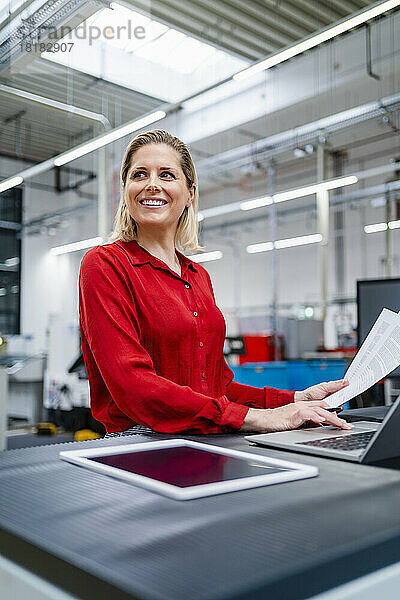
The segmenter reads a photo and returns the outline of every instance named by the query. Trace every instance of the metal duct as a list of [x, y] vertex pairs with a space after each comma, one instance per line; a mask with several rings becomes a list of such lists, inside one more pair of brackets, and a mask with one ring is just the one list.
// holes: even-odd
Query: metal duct
[[394, 112], [400, 108], [400, 93], [347, 110], [318, 120], [233, 149], [197, 162], [197, 171], [200, 176], [204, 173], [208, 175], [216, 175], [234, 169], [242, 167], [253, 161], [255, 156], [258, 160], [266, 160], [280, 152], [284, 152], [295, 145], [303, 145], [316, 140], [322, 135], [326, 135], [383, 115], [389, 112]]
[[54, 100], [35, 94], [16, 88], [11, 87], [0, 83], [0, 93], [4, 93], [23, 98], [30, 101], [46, 105], [56, 109], [68, 112], [79, 116], [83, 118], [96, 121], [103, 126], [105, 130], [111, 129], [111, 124], [105, 115], [77, 107], [73, 105]]

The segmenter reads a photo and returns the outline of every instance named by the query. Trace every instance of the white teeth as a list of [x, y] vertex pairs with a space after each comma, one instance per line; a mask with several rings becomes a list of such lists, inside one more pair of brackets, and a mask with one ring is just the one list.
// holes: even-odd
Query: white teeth
[[165, 204], [163, 201], [153, 200], [144, 200], [140, 202], [144, 205], [155, 206], [161, 206]]

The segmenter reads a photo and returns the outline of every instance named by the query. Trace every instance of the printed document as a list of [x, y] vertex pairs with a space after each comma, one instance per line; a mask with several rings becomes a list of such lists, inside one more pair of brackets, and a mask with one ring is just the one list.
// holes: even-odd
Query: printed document
[[383, 309], [343, 378], [350, 382], [348, 386], [324, 399], [331, 408], [338, 407], [363, 392], [382, 379], [400, 365], [400, 314], [387, 309]]

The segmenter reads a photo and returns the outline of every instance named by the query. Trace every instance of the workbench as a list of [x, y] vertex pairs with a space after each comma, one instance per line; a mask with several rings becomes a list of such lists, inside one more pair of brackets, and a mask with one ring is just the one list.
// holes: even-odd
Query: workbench
[[[340, 596], [347, 583], [370, 574], [372, 590], [377, 577], [384, 580], [380, 586], [400, 586], [400, 470], [355, 464], [251, 446], [242, 435], [180, 436], [150, 434], [5, 451], [0, 457], [0, 598], [10, 600], [78, 598], [82, 600], [300, 600], [307, 598], [369, 598], [368, 594]], [[319, 466], [319, 477], [182, 502], [174, 500], [93, 471], [59, 460], [59, 451], [140, 442], [181, 437], [254, 453]]]

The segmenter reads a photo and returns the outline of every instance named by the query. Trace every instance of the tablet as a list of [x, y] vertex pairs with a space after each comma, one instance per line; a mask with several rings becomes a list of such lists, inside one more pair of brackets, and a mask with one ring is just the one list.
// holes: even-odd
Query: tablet
[[60, 452], [60, 457], [67, 461], [179, 500], [185, 500], [290, 481], [318, 476], [318, 471], [316, 467], [274, 459], [254, 454], [182, 439], [167, 440], [89, 449]]

